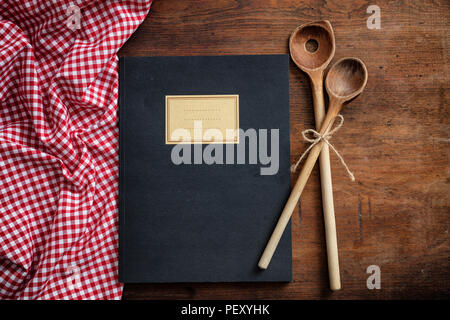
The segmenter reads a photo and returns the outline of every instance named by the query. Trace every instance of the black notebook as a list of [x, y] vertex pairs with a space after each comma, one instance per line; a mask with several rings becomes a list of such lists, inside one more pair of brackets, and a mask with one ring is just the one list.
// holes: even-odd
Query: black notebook
[[281, 213], [290, 191], [289, 123], [289, 55], [247, 55], [242, 56], [146, 57], [124, 57], [120, 59], [119, 80], [120, 161], [119, 186], [119, 281], [127, 283], [162, 282], [218, 282], [291, 281], [291, 227], [287, 226], [268, 269], [262, 271], [256, 266]]

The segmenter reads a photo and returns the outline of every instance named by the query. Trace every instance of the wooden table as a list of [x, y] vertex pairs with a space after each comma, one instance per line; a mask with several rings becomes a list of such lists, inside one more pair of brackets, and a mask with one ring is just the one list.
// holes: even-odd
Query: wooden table
[[[334, 193], [342, 285], [342, 291], [329, 292], [319, 176], [315, 168], [292, 219], [293, 253], [293, 282], [286, 284], [241, 283], [201, 284], [157, 284], [125, 285], [124, 299], [316, 299], [320, 298], [345, 299], [450, 298], [450, 257], [449, 230], [450, 178], [449, 155], [450, 148], [449, 85], [449, 29], [450, 4], [448, 0], [349, 1], [343, 0], [315, 1], [279, 0], [155, 0], [148, 17], [119, 52], [120, 56], [252, 54], [269, 54], [288, 53], [288, 36], [298, 24], [326, 18], [332, 22], [336, 38], [336, 59], [346, 56], [356, 56], [365, 61], [369, 72], [369, 81], [364, 94], [344, 109], [345, 125], [332, 140], [358, 179], [354, 184], [350, 181], [336, 156], [332, 155]], [[314, 125], [310, 88], [306, 76], [291, 63], [290, 69], [291, 129], [291, 162], [295, 161], [307, 146], [301, 139], [301, 131]], [[368, 290], [366, 284], [368, 265], [378, 265], [381, 270], [381, 290]], [[366, 22], [370, 14], [365, 12], [372, 3], [381, 7], [381, 29], [368, 29]]]

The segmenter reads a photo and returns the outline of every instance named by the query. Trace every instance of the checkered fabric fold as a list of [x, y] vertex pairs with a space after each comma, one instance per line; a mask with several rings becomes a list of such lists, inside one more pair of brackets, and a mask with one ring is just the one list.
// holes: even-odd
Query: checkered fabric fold
[[118, 134], [117, 101], [118, 93], [117, 52], [147, 15], [152, 1], [123, 1], [11, 1], [0, 1], [0, 299], [119, 299], [122, 293], [122, 286], [118, 281], [118, 223]]

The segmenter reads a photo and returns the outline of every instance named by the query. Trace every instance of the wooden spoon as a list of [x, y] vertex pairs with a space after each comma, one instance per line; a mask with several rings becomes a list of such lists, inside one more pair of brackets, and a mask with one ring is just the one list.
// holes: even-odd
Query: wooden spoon
[[[300, 26], [295, 29], [290, 38], [289, 43], [290, 52], [292, 59], [299, 68], [309, 76], [313, 97], [316, 130], [320, 130], [325, 114], [323, 87], [323, 76], [324, 72], [334, 55], [335, 51], [335, 41], [333, 29], [329, 21], [325, 20], [305, 24]], [[323, 212], [325, 224], [325, 229], [330, 287], [333, 291], [340, 289], [340, 279], [338, 253], [333, 196], [329, 149], [328, 145], [325, 144], [319, 157]]]
[[[344, 58], [335, 63], [331, 68], [327, 75], [325, 84], [330, 100], [329, 108], [320, 130], [321, 135], [327, 134], [334, 122], [335, 117], [340, 111], [345, 103], [349, 102], [355, 98], [362, 92], [366, 85], [368, 76], [367, 68], [361, 60], [356, 58]], [[326, 142], [321, 141], [312, 148], [298, 178], [274, 230], [259, 261], [258, 266], [263, 269], [267, 268], [275, 251], [279, 241], [291, 217], [293, 211], [298, 201], [320, 153]]]

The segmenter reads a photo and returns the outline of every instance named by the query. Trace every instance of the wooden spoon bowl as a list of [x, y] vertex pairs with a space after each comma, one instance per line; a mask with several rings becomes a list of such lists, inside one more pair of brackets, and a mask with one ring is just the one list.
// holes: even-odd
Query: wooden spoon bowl
[[343, 103], [348, 102], [360, 94], [366, 86], [368, 75], [367, 69], [364, 63], [359, 58], [343, 58], [335, 63], [330, 69], [325, 80], [325, 85], [331, 100], [333, 98], [339, 100]]
[[291, 57], [298, 67], [308, 74], [317, 69], [326, 67], [334, 56], [335, 48], [335, 40], [331, 25], [329, 21], [325, 20], [302, 25], [295, 29], [291, 35], [289, 42]]

